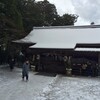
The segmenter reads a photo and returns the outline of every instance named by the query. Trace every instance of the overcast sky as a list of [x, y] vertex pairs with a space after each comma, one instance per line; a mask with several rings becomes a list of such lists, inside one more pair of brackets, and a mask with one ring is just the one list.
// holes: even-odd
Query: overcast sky
[[[65, 14], [63, 13], [75, 14], [79, 15], [78, 21], [74, 24], [77, 25], [88, 25], [92, 22], [94, 22], [96, 24], [100, 24], [100, 0], [48, 0], [49, 2], [55, 4], [56, 8], [57, 8], [57, 12], [61, 15]], [[44, 1], [42, 0], [35, 0], [38, 1]]]

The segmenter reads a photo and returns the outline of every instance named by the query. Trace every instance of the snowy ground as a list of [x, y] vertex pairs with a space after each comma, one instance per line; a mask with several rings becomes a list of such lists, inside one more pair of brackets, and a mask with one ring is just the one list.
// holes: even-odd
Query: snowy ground
[[15, 68], [13, 72], [10, 72], [8, 69], [2, 68], [0, 70], [0, 100], [100, 100], [100, 78], [86, 77], [68, 77], [60, 75], [55, 76], [57, 77], [49, 76], [47, 73], [44, 77], [44, 75], [36, 75], [36, 72], [30, 72], [30, 77], [28, 82], [23, 82], [21, 79], [21, 69]]
[[34, 99], [38, 97], [37, 96], [43, 89], [44, 88], [50, 83], [48, 82], [51, 82], [55, 77], [47, 75], [43, 76], [45, 75], [36, 75], [39, 73], [34, 72], [30, 72], [29, 75], [29, 80], [28, 82], [24, 81], [22, 81], [21, 76], [21, 69], [15, 68], [14, 71], [11, 72], [8, 68], [2, 68], [4, 67], [0, 68], [0, 100], [36, 100]]
[[76, 77], [78, 78], [72, 77], [66, 77], [58, 75], [58, 78], [54, 84], [47, 86], [47, 89], [45, 88], [41, 95], [41, 96], [40, 98], [39, 95], [37, 100], [100, 100], [100, 79], [98, 78], [92, 78]]

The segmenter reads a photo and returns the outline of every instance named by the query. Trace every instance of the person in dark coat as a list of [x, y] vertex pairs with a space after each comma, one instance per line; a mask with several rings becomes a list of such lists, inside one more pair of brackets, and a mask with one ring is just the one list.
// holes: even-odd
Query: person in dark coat
[[15, 62], [15, 58], [13, 56], [9, 56], [9, 60], [8, 58], [9, 62], [9, 65], [11, 72], [14, 68]]
[[9, 65], [10, 67], [11, 72], [14, 68], [15, 60], [12, 58]]
[[23, 81], [25, 76], [26, 77], [26, 81], [28, 81], [29, 68], [30, 65], [28, 60], [26, 60], [23, 65], [22, 68], [22, 79]]

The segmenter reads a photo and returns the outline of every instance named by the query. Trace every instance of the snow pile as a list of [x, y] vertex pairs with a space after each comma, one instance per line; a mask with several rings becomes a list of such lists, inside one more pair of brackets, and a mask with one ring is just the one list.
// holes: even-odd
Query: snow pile
[[52, 90], [59, 79], [60, 75], [56, 75], [56, 77], [44, 88], [42, 92], [39, 93], [38, 97], [35, 98], [35, 100], [47, 100], [48, 97], [52, 91]]

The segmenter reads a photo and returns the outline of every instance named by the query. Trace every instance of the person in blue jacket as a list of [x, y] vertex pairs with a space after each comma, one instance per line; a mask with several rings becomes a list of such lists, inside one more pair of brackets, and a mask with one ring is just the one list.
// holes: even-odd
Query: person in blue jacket
[[29, 72], [29, 67], [30, 65], [28, 60], [26, 60], [23, 65], [22, 68], [22, 79], [23, 81], [26, 76], [26, 81], [28, 81], [29, 75], [28, 76]]

